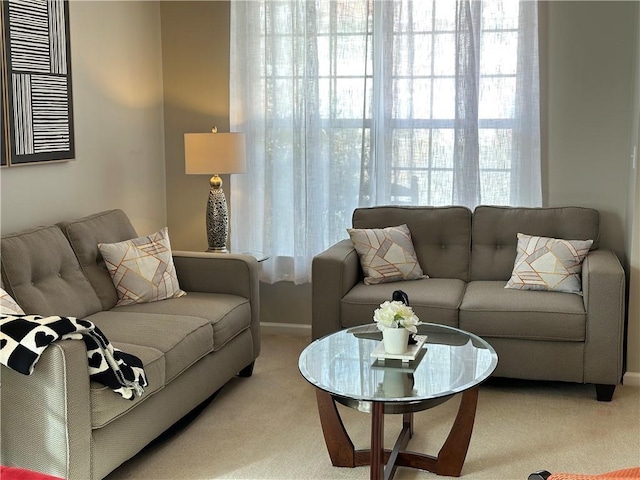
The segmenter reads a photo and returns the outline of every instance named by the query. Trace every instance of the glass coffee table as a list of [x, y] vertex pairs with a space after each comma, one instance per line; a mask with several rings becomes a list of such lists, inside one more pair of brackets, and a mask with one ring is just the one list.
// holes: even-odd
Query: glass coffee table
[[[418, 326], [418, 335], [426, 335], [426, 341], [414, 359], [407, 362], [397, 359], [380, 359], [371, 356], [383, 337], [375, 324], [365, 325], [333, 333], [311, 343], [299, 356], [299, 369], [305, 379], [315, 386], [320, 419], [327, 449], [333, 465], [343, 467], [370, 465], [370, 479], [392, 479], [398, 465], [430, 471], [439, 475], [460, 476], [472, 434], [478, 395], [478, 387], [495, 370], [498, 360], [495, 350], [483, 339], [470, 333], [447, 326], [426, 323]], [[457, 394], [462, 395], [458, 413], [448, 436], [436, 457], [405, 450], [413, 432], [413, 413], [443, 404]], [[371, 422], [371, 448], [367, 450], [356, 450], [340, 418], [336, 402], [372, 415]], [[384, 449], [384, 413], [403, 415], [403, 427], [392, 450]]]

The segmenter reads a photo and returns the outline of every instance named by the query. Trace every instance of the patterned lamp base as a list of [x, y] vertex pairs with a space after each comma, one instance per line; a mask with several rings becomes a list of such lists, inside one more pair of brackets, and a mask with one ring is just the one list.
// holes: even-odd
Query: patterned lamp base
[[222, 187], [222, 181], [218, 175], [214, 175], [210, 181], [211, 188], [209, 193], [206, 216], [207, 233], [208, 243], [208, 251], [227, 253], [226, 243], [228, 235], [228, 215], [226, 199]]

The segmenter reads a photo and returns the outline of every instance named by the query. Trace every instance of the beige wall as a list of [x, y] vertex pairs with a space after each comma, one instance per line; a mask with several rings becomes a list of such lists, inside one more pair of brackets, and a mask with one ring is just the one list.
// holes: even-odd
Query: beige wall
[[[631, 256], [631, 265], [629, 301], [628, 342], [627, 361], [627, 370], [629, 373], [628, 383], [633, 383], [640, 386], [640, 187], [640, 168], [636, 168], [636, 184], [633, 233], [633, 244]], [[640, 86], [640, 74], [638, 78]], [[640, 129], [637, 134], [640, 136]]]
[[[179, 249], [207, 250], [205, 214], [209, 188], [209, 175], [186, 175], [184, 167], [184, 133], [209, 132], [214, 125], [221, 132], [229, 132], [229, 3], [225, 1], [210, 1], [180, 2], [162, 1], [161, 5], [165, 119], [165, 141], [167, 188], [167, 216], [171, 234], [172, 246]], [[223, 187], [228, 197], [229, 175], [223, 175]]]
[[1, 232], [5, 233], [40, 224], [48, 224], [112, 208], [122, 208], [127, 212], [140, 233], [148, 233], [166, 224], [164, 162], [160, 22], [159, 5], [155, 2], [121, 2], [71, 1], [69, 6], [76, 151], [75, 161], [46, 165], [35, 165], [6, 168], [0, 171]]
[[636, 2], [616, 1], [542, 1], [541, 72], [543, 139], [543, 187], [544, 203], [549, 206], [576, 205], [597, 208], [601, 214], [601, 245], [613, 249], [622, 261], [628, 266], [629, 251], [625, 249], [625, 238], [628, 231], [627, 219], [628, 183], [631, 148], [631, 126], [633, 94]]
[[625, 382], [640, 385], [640, 8], [638, 8], [636, 26], [636, 63], [634, 109], [634, 134], [633, 142], [636, 146], [636, 157], [635, 170], [631, 169], [631, 182], [632, 188], [629, 196], [630, 202], [629, 215], [630, 221], [633, 226], [631, 230], [631, 245], [629, 303], [628, 338], [627, 369], [629, 373], [625, 377]]

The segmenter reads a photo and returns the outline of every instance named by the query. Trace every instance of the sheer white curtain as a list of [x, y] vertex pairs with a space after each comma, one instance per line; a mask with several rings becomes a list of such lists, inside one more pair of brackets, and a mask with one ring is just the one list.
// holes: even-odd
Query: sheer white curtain
[[423, 0], [418, 1], [330, 0], [265, 0], [231, 2], [231, 129], [247, 133], [247, 174], [233, 176], [231, 183], [231, 241], [234, 249], [265, 250], [272, 258], [263, 264], [263, 281], [289, 280], [299, 284], [309, 280], [312, 257], [345, 236], [355, 207], [384, 204], [457, 205], [499, 204], [536, 206], [541, 204], [539, 133], [537, 10], [536, 2]]

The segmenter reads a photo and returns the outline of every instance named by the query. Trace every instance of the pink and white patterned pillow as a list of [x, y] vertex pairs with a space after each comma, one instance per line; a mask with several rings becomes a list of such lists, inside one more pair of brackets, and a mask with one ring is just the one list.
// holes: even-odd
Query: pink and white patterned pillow
[[4, 289], [0, 288], [0, 314], [19, 315], [24, 315], [25, 313], [17, 303]]
[[117, 305], [126, 305], [158, 301], [165, 299], [181, 297], [186, 294], [179, 286], [178, 280], [173, 261], [167, 226], [161, 230], [151, 235], [111, 244], [99, 243], [98, 248], [107, 266], [119, 298]]
[[568, 240], [546, 237], [534, 236], [518, 233], [517, 253], [512, 275], [505, 287], [524, 290], [540, 290], [565, 292], [582, 294], [581, 279], [582, 263], [594, 241], [592, 240]]
[[398, 226], [376, 229], [347, 229], [353, 244], [359, 256], [362, 269], [365, 275], [364, 282], [367, 285], [426, 278], [416, 256], [409, 229], [406, 224]]

